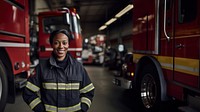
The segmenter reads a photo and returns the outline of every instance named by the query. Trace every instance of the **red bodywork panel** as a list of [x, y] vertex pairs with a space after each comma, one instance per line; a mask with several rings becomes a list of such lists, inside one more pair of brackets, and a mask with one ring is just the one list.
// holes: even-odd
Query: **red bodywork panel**
[[[189, 10], [194, 10], [191, 8], [180, 9], [192, 4], [188, 4], [187, 5], [187, 1], [182, 1], [174, 0], [176, 1], [171, 0], [165, 14], [164, 7], [164, 0], [160, 2], [159, 7], [156, 6], [156, 0], [152, 1], [146, 0], [134, 0], [133, 2], [134, 6], [133, 11], [133, 35], [132, 39], [133, 43], [133, 54], [141, 56], [140, 58], [136, 57], [137, 61], [134, 61], [134, 66], [137, 66], [138, 58], [139, 59], [147, 55], [156, 57], [158, 62], [162, 67], [162, 71], [167, 84], [167, 92], [169, 96], [175, 97], [179, 99], [182, 99], [184, 95], [183, 91], [184, 87], [187, 87], [199, 90], [200, 92], [199, 85], [199, 69], [200, 47], [200, 8], [197, 6], [200, 6], [200, 1], [196, 0], [198, 2], [193, 4], [195, 6], [189, 6], [194, 8], [196, 10], [189, 13], [185, 13], [185, 18], [181, 18], [180, 13], [184, 13], [184, 11]], [[165, 32], [170, 37], [169, 41], [165, 34]], [[156, 17], [160, 21], [156, 22]], [[194, 18], [191, 17], [192, 13], [194, 16]], [[159, 52], [155, 52], [157, 48]], [[181, 7], [179, 7], [183, 4], [186, 4]], [[159, 44], [156, 47], [156, 42]], [[169, 61], [165, 59], [171, 60]], [[158, 35], [155, 34], [158, 33]]]
[[[23, 0], [7, 1], [1, 0], [0, 3], [0, 14], [1, 12], [0, 21], [0, 47], [4, 49], [5, 49], [6, 53], [8, 56], [9, 63], [11, 63], [12, 67], [11, 66], [14, 75], [18, 74], [22, 72], [26, 72], [29, 71], [30, 64], [29, 47], [30, 46], [29, 41], [30, 41], [29, 36], [29, 17], [28, 13], [29, 9], [28, 4], [28, 0]], [[16, 63], [19, 63], [19, 68], [17, 69], [13, 68]]]

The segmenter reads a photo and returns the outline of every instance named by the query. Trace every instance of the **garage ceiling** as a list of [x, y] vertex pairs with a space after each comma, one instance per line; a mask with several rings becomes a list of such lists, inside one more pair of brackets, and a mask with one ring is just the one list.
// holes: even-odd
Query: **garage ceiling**
[[[68, 8], [74, 7], [76, 8], [79, 15], [81, 19], [81, 25], [82, 29], [83, 37], [89, 37], [95, 35], [99, 33], [104, 33], [106, 32], [99, 32], [98, 29], [98, 28], [111, 18], [117, 13], [130, 3], [131, 3], [132, 0], [43, 0], [44, 5], [39, 7], [41, 8], [37, 9], [36, 7], [36, 13], [38, 9], [39, 10], [44, 9], [45, 11], [48, 7], [49, 10], [54, 10], [58, 8], [65, 7], [70, 7]], [[42, 0], [36, 0], [36, 2], [41, 2], [38, 4], [41, 5]], [[38, 3], [36, 3], [37, 6]]]

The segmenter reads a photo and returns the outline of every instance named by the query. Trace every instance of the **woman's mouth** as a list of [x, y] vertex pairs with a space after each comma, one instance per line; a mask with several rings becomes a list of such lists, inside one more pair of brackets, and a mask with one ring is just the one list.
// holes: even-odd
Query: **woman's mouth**
[[61, 54], [65, 53], [65, 50], [57, 50], [57, 53]]

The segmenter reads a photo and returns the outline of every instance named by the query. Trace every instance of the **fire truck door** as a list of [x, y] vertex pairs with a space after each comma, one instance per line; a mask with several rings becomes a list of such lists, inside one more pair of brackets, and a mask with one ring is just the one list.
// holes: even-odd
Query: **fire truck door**
[[198, 0], [189, 0], [191, 1], [185, 0], [176, 0], [175, 3], [175, 17], [174, 24], [175, 28], [174, 37], [174, 80], [179, 83], [192, 87], [196, 87], [195, 88], [199, 87], [199, 53], [200, 49], [199, 47], [200, 43], [199, 36], [200, 36], [199, 29], [199, 25], [197, 17], [198, 7], [196, 6], [199, 6]]

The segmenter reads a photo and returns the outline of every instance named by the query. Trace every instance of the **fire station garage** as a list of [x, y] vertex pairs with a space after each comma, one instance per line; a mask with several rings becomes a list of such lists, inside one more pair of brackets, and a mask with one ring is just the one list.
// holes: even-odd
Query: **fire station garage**
[[[200, 76], [199, 72], [200, 60], [200, 0], [0, 0], [0, 68], [0, 112], [87, 112], [200, 112]], [[70, 42], [59, 40], [58, 34], [53, 33], [58, 30], [69, 38]], [[50, 34], [55, 36], [50, 39]], [[64, 58], [60, 60], [63, 55], [64, 53]], [[74, 66], [74, 63], [80, 66]]]

